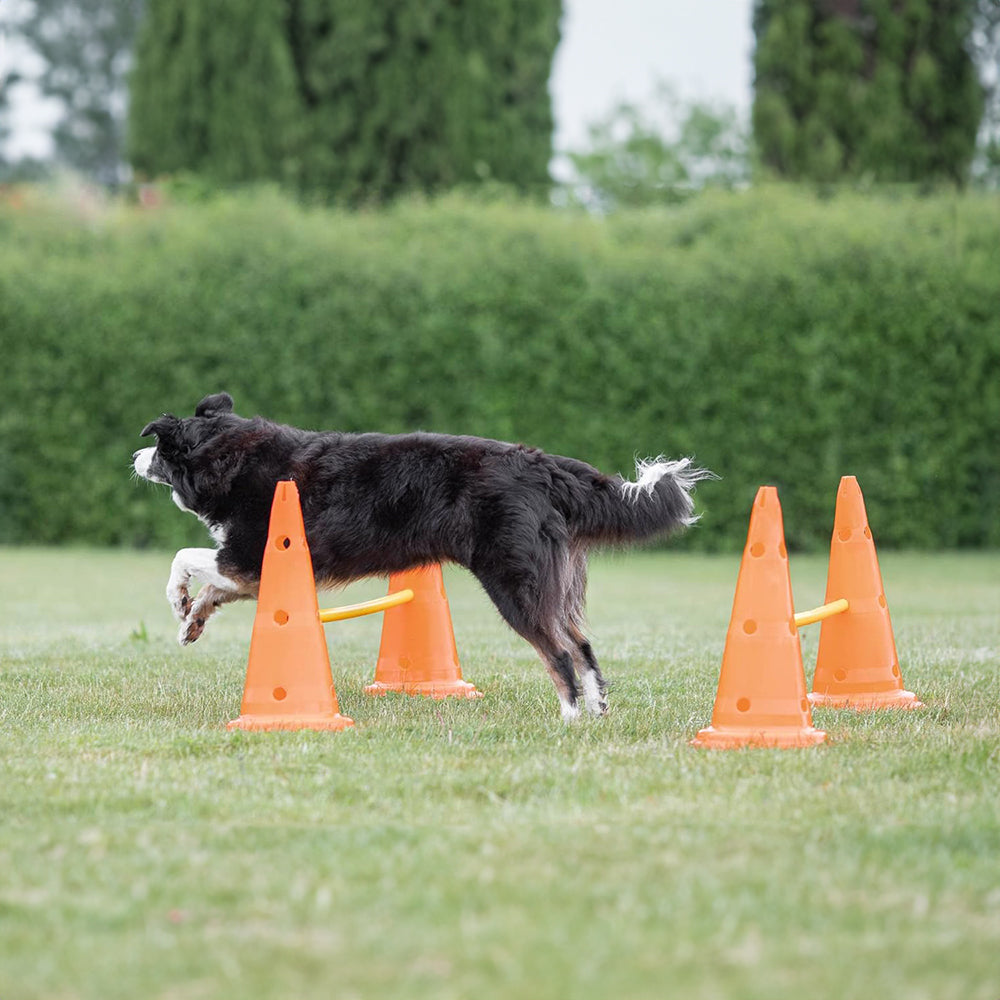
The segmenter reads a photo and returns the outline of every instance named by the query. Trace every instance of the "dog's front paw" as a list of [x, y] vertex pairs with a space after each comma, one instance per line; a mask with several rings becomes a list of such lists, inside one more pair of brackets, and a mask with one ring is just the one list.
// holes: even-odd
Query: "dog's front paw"
[[195, 616], [182, 622], [178, 634], [178, 640], [181, 646], [185, 646], [195, 642], [202, 634], [205, 628], [206, 622], [206, 618]]
[[193, 601], [186, 586], [167, 587], [167, 598], [176, 619], [181, 622], [185, 622], [191, 611]]

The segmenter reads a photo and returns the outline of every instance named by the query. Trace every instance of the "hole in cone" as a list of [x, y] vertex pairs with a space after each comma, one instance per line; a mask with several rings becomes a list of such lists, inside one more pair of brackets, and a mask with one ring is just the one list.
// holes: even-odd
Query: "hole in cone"
[[866, 539], [872, 539], [872, 534], [868, 526], [866, 525], [863, 530], [863, 533]]
[[278, 549], [285, 550], [289, 549], [291, 545], [291, 539], [287, 536], [280, 536], [275, 540], [275, 544]]
[[760, 557], [764, 554], [765, 546], [759, 542], [753, 543], [750, 548], [750, 555], [756, 558]]
[[843, 668], [839, 668], [834, 670], [834, 675], [835, 679], [839, 682], [846, 681], [847, 673]]
[[779, 545], [778, 549], [779, 555], [782, 559], [787, 559], [787, 549], [783, 540]]
[[273, 696], [276, 701], [280, 701], [284, 700], [287, 696], [287, 691], [282, 687], [276, 687], [273, 691]]
[[898, 665], [894, 664], [891, 669], [892, 675], [897, 678], [901, 677], [900, 676], [900, 671]]
[[840, 529], [838, 532], [838, 538], [842, 541], [846, 541], [850, 539], [852, 533], [850, 529]]
[[746, 634], [754, 634], [757, 630], [758, 626], [756, 621], [752, 619], [746, 619], [743, 624], [743, 629]]
[[749, 711], [750, 707], [750, 699], [744, 697], [737, 700], [736, 705], [737, 710], [741, 712], [745, 712]]
[[878, 603], [881, 608], [885, 608], [887, 606], [887, 602], [883, 593], [878, 596]]
[[274, 621], [279, 625], [283, 625], [287, 624], [289, 620], [289, 613], [280, 609], [274, 612]]

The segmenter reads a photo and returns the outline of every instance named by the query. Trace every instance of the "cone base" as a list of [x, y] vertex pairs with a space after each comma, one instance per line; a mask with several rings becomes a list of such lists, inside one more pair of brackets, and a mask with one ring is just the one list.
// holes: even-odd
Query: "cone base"
[[695, 747], [718, 749], [734, 749], [745, 747], [777, 748], [781, 749], [810, 747], [822, 743], [826, 738], [826, 732], [812, 727], [790, 727], [785, 729], [721, 728], [710, 726], [699, 732], [689, 743]]
[[808, 698], [812, 706], [828, 708], [852, 708], [858, 711], [886, 709], [892, 708], [901, 709], [913, 709], [925, 707], [913, 692], [898, 689], [886, 692], [839, 694], [813, 692], [809, 693]]
[[388, 693], [401, 693], [409, 695], [416, 695], [438, 699], [453, 697], [472, 699], [484, 697], [472, 683], [461, 680], [451, 681], [430, 681], [389, 683], [377, 681], [364, 688], [364, 693], [373, 696], [383, 696]]
[[264, 715], [241, 716], [227, 724], [227, 730], [262, 731], [311, 729], [325, 731], [339, 731], [355, 725], [353, 719], [339, 714], [320, 714], [314, 715], [305, 714], [296, 716]]

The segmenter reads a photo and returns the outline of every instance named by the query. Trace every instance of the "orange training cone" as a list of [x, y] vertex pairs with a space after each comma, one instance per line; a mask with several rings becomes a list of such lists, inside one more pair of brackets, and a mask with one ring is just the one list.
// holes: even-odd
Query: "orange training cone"
[[272, 507], [240, 717], [227, 725], [229, 729], [260, 730], [305, 728], [335, 731], [353, 725], [353, 721], [340, 713], [331, 673], [325, 634], [318, 615], [318, 602], [297, 487], [291, 480], [277, 483]]
[[798, 631], [794, 621], [794, 609], [783, 530], [783, 521], [776, 487], [760, 487], [752, 509], [748, 537], [741, 564], [711, 724], [691, 741], [694, 746], [727, 749], [743, 746], [792, 747], [812, 746], [825, 740], [826, 733], [813, 727], [806, 691]]
[[434, 564], [390, 575], [389, 593], [408, 588], [415, 594], [411, 601], [384, 611], [382, 635], [374, 682], [364, 689], [367, 694], [380, 695], [390, 691], [430, 696], [435, 698], [454, 697], [476, 698], [482, 696], [475, 686], [462, 678], [449, 608], [440, 565]]
[[913, 708], [923, 706], [914, 693], [904, 690], [890, 618], [875, 548], [868, 522], [862, 494], [854, 475], [841, 478], [837, 497], [827, 585], [827, 601], [846, 597], [850, 610], [822, 622], [811, 701], [815, 706], [867, 709], [894, 707]]

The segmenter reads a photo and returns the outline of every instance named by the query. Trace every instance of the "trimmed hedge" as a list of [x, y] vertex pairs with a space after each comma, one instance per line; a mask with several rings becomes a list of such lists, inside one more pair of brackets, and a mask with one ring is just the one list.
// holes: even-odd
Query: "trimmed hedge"
[[86, 219], [44, 203], [0, 210], [0, 542], [174, 545], [206, 538], [201, 525], [169, 504], [163, 490], [129, 480], [130, 457], [143, 424], [165, 410], [189, 415], [201, 395], [227, 388], [239, 410], [311, 427], [400, 431], [419, 428], [520, 440], [630, 474], [635, 455], [692, 455], [723, 477], [698, 489], [703, 521], [679, 544], [711, 550], [742, 547], [753, 493], [762, 482], [779, 486], [790, 547], [818, 550], [828, 545], [836, 486], [842, 473], [858, 475], [880, 547], [1000, 546], [1000, 199], [984, 196], [840, 195], [826, 202], [790, 188], [704, 196], [680, 208], [597, 219], [524, 205], [453, 198], [357, 214], [304, 208], [266, 191], [148, 212], [120, 207]]

